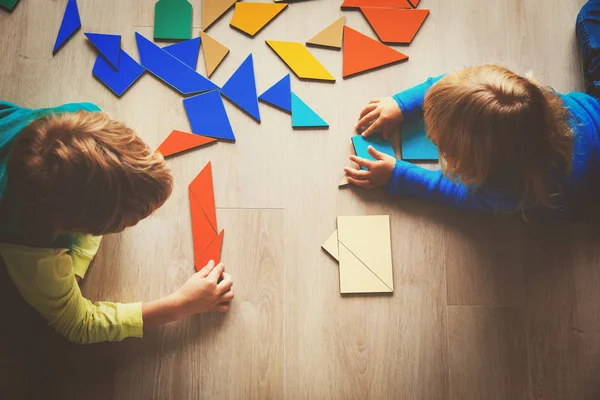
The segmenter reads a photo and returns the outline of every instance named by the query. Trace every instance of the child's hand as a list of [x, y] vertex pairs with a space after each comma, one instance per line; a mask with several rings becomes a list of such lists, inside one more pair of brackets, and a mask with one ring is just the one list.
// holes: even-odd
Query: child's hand
[[225, 266], [222, 264], [215, 265], [212, 259], [205, 267], [188, 279], [184, 285], [175, 293], [176, 302], [179, 316], [182, 318], [204, 312], [211, 311], [215, 311], [224, 312], [228, 311], [230, 306], [229, 302], [234, 298], [231, 275], [224, 273]]
[[377, 160], [373, 161], [354, 156], [350, 156], [350, 160], [362, 167], [368, 168], [368, 170], [363, 170], [346, 167], [344, 170], [348, 178], [348, 182], [357, 186], [369, 189], [387, 185], [389, 181], [396, 163], [396, 159], [386, 154], [380, 152], [371, 146], [369, 146], [368, 151], [371, 156]]
[[391, 97], [371, 100], [367, 106], [361, 112], [356, 128], [357, 132], [362, 132], [362, 136], [366, 137], [376, 132], [381, 131], [384, 139], [387, 140], [392, 133], [398, 130], [399, 126], [403, 119], [402, 113], [396, 101]]

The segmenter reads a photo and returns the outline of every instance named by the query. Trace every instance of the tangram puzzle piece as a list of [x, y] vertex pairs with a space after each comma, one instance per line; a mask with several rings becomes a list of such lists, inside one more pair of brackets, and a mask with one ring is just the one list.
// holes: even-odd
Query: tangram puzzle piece
[[189, 67], [181, 61], [140, 34], [136, 32], [136, 37], [141, 65], [156, 76], [183, 94], [191, 94], [216, 89], [219, 87]]
[[307, 127], [328, 127], [329, 125], [314, 111], [305, 103], [294, 93], [292, 91], [291, 96], [292, 122], [292, 127], [296, 128]]
[[221, 97], [218, 90], [213, 90], [183, 100], [184, 107], [189, 120], [193, 133], [214, 138], [226, 140], [235, 141], [235, 137], [233, 132]]
[[81, 26], [80, 17], [76, 0], [68, 0], [67, 4], [59, 30], [52, 53], [55, 54], [63, 45]]
[[397, 43], [408, 44], [411, 42], [429, 14], [429, 10], [376, 8], [372, 7], [361, 7], [361, 10], [381, 41], [387, 43]]
[[217, 20], [230, 8], [235, 4], [237, 0], [202, 0], [202, 19], [201, 23], [202, 25], [202, 29], [205, 30]]
[[161, 143], [157, 150], [157, 151], [161, 153], [165, 158], [179, 153], [211, 143], [215, 142], [216, 139], [188, 133], [176, 130], [173, 130], [169, 136]]
[[397, 8], [410, 9], [411, 7], [408, 0], [344, 0], [344, 1], [341, 7], [344, 8], [377, 7], [392, 8]]
[[145, 69], [141, 66], [130, 56], [123, 50], [121, 48], [119, 59], [119, 68], [115, 69], [102, 55], [98, 54], [92, 71], [94, 76], [98, 79], [119, 97], [144, 73]]
[[191, 69], [196, 70], [199, 53], [200, 46], [201, 42], [201, 38], [197, 37], [192, 39], [169, 45], [164, 47], [163, 50], [164, 50], [185, 64]]
[[332, 48], [341, 49], [342, 45], [343, 34], [343, 30], [345, 18], [342, 16], [327, 27], [307, 42], [307, 45], [321, 46], [326, 47]]
[[259, 100], [263, 101], [288, 112], [292, 113], [291, 98], [291, 83], [290, 74], [288, 74], [259, 96]]
[[203, 50], [206, 68], [208, 77], [210, 77], [223, 60], [230, 50], [214, 39], [201, 31], [200, 33], [203, 46]]
[[409, 0], [409, 1], [413, 7], [416, 7], [414, 8], [418, 7], [418, 6], [420, 2], [420, 0]]
[[404, 121], [401, 126], [402, 160], [423, 161], [437, 161], [439, 158], [438, 150], [434, 143], [427, 136], [425, 124], [423, 117], [412, 119], [408, 121]]
[[355, 74], [402, 61], [408, 60], [408, 56], [393, 49], [345, 25], [344, 30], [343, 78], [345, 78]]
[[282, 11], [287, 7], [287, 4], [275, 4], [263, 3], [241, 2], [235, 4], [234, 14], [230, 23], [230, 25], [246, 33], [251, 36], [253, 36], [257, 33]]
[[119, 58], [121, 50], [121, 35], [106, 34], [90, 33], [85, 33], [85, 35], [90, 41], [98, 51], [115, 69], [119, 69]]
[[260, 115], [258, 103], [254, 70], [253, 57], [251, 53], [224, 85], [221, 90], [221, 94], [226, 97], [259, 122], [260, 122]]
[[338, 234], [336, 229], [331, 236], [323, 243], [322, 248], [329, 254], [337, 261], [339, 261], [338, 238]]
[[154, 39], [167, 39], [182, 40], [191, 38], [192, 22], [192, 5], [186, 0], [159, 0], [155, 5], [154, 32]]
[[[361, 135], [353, 136], [352, 139], [353, 145], [357, 156], [368, 160], [375, 161], [375, 160], [368, 152], [368, 147], [372, 146], [378, 151], [391, 156], [395, 158], [395, 153], [391, 141], [385, 141], [380, 134], [375, 134], [365, 138]], [[360, 168], [365, 170], [368, 168], [362, 167]]]
[[207, 265], [210, 260], [213, 260], [217, 265], [220, 261], [220, 258], [224, 233], [223, 229], [219, 234], [210, 244], [203, 253], [198, 256], [195, 255], [195, 264], [197, 271], [200, 271], [203, 267]]
[[214, 196], [214, 189], [212, 177], [212, 164], [209, 162], [198, 175], [189, 185], [189, 190], [194, 194], [195, 198], [214, 230], [216, 237], [217, 229], [216, 210]]
[[335, 81], [335, 79], [327, 70], [312, 54], [302, 43], [267, 40], [266, 42], [271, 48], [292, 70], [299, 78], [308, 79], [330, 81]]
[[3, 7], [9, 10], [12, 10], [18, 1], [19, 0], [0, 0], [0, 7]]
[[349, 185], [348, 178], [345, 174], [340, 181], [338, 185], [338, 187], [344, 187], [348, 185]]
[[356, 217], [338, 217], [337, 222], [340, 280], [340, 293], [378, 293], [393, 292], [393, 280], [391, 246], [389, 216], [358, 216]]

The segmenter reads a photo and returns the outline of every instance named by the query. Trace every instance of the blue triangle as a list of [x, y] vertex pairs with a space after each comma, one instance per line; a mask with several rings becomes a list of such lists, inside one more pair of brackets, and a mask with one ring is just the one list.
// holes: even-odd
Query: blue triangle
[[145, 69], [141, 66], [123, 50], [120, 50], [120, 61], [118, 70], [115, 70], [102, 55], [97, 55], [96, 61], [93, 68], [93, 75], [97, 78], [119, 97], [144, 73]]
[[291, 87], [290, 74], [288, 74], [259, 96], [259, 100], [261, 100], [288, 112], [292, 112], [291, 103]]
[[257, 95], [252, 54], [251, 53], [223, 86], [220, 92], [226, 97], [241, 108], [260, 123], [260, 116]]
[[192, 69], [196, 70], [199, 51], [201, 41], [200, 37], [199, 37], [169, 45], [164, 47], [163, 49], [173, 56], [181, 61], [185, 64]]
[[68, 1], [58, 34], [55, 43], [53, 50], [53, 54], [55, 54], [67, 40], [72, 35], [81, 27], [81, 23], [77, 4], [75, 0], [68, 0]]
[[328, 127], [329, 125], [293, 92], [291, 94], [292, 124], [292, 127]]
[[85, 35], [91, 42], [95, 47], [114, 68], [117, 69], [119, 68], [119, 58], [121, 47], [121, 35], [106, 34], [90, 33], [85, 33]]
[[235, 141], [235, 137], [221, 97], [218, 90], [214, 90], [184, 99], [183, 102], [193, 133], [214, 138]]

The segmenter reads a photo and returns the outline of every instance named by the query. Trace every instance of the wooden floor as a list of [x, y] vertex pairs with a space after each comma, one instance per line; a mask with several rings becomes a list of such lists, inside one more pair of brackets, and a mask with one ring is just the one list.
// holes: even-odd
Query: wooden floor
[[[212, 160], [219, 225], [226, 230], [223, 258], [234, 278], [237, 297], [229, 315], [201, 315], [147, 334], [144, 339], [84, 347], [70, 345], [46, 328], [43, 321], [20, 300], [2, 268], [0, 279], [0, 399], [471, 399], [600, 399], [600, 236], [586, 226], [530, 226], [515, 218], [467, 215], [406, 200], [387, 199], [383, 194], [336, 189], [351, 149], [349, 137], [361, 107], [371, 98], [389, 95], [454, 68], [481, 63], [500, 63], [522, 73], [532, 69], [536, 78], [560, 91], [582, 90], [581, 64], [574, 35], [575, 17], [584, 0], [423, 0], [420, 7], [431, 9], [431, 15], [411, 46], [402, 49], [412, 58], [407, 63], [346, 80], [341, 80], [341, 52], [318, 49], [312, 51], [338, 79], [335, 85], [293, 80], [292, 89], [332, 125], [328, 131], [292, 131], [289, 116], [261, 104], [261, 126], [230, 104], [226, 104], [238, 141], [234, 144], [222, 143], [169, 160], [176, 181], [173, 196], [154, 216], [121, 234], [107, 237], [83, 285], [85, 294], [95, 300], [131, 301], [155, 299], [176, 290], [193, 271], [191, 230], [186, 186], [207, 162]], [[50, 55], [65, 1], [22, 0], [12, 14], [0, 10], [0, 97], [33, 108], [75, 101], [90, 101], [134, 127], [151, 146], [157, 146], [172, 129], [190, 130], [179, 95], [148, 73], [121, 99], [117, 99], [91, 76], [95, 53], [80, 31], [54, 58]], [[319, 247], [334, 229], [336, 215], [387, 214], [391, 215], [395, 288], [394, 296], [340, 297], [337, 266]], [[233, 50], [213, 77], [221, 86], [247, 55], [253, 51], [259, 92], [267, 88], [289, 70], [265, 44], [264, 39], [305, 41], [340, 15], [340, 0], [319, 0], [294, 4], [252, 40], [228, 27], [228, 15], [208, 32]], [[122, 33], [124, 49], [137, 58], [134, 33], [152, 34], [154, 0], [79, 0], [83, 31]], [[375, 35], [358, 12], [347, 11], [347, 24], [371, 36]], [[199, 32], [200, 0], [194, 1], [194, 35]]]

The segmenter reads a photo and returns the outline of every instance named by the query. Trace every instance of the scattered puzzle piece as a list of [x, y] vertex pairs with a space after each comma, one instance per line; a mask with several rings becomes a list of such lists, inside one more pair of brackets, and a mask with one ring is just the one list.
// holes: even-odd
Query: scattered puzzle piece
[[212, 165], [209, 161], [206, 165], [193, 181], [189, 184], [189, 190], [194, 194], [195, 198], [214, 230], [216, 236], [217, 228], [216, 209], [214, 197], [214, 189], [212, 177]]
[[198, 255], [195, 254], [195, 266], [197, 271], [200, 271], [203, 267], [207, 265], [210, 260], [214, 261], [215, 265], [219, 264], [223, 240], [224, 230], [222, 230], [219, 234], [210, 244], [202, 254]]
[[193, 133], [214, 138], [235, 141], [235, 137], [232, 129], [221, 97], [218, 90], [213, 90], [183, 100], [183, 102]]
[[195, 71], [179, 60], [140, 34], [136, 32], [136, 37], [141, 65], [153, 74], [183, 94], [191, 94], [216, 89], [219, 87]]
[[161, 143], [157, 150], [157, 151], [161, 153], [165, 158], [191, 149], [203, 146], [216, 141], [216, 139], [188, 133], [176, 130], [173, 130], [169, 136]]
[[217, 20], [228, 10], [235, 4], [237, 0], [202, 0], [202, 19], [201, 23], [202, 25], [202, 29], [205, 30], [210, 26]]
[[260, 115], [258, 103], [254, 70], [253, 56], [250, 54], [224, 85], [221, 90], [221, 94], [226, 97], [259, 122], [260, 122]]
[[323, 243], [322, 248], [329, 254], [337, 261], [339, 261], [338, 238], [338, 234], [336, 229], [331, 236]]
[[199, 53], [200, 46], [201, 42], [201, 38], [197, 37], [192, 39], [169, 45], [164, 47], [163, 50], [164, 50], [185, 64], [192, 69], [196, 70]]
[[192, 225], [192, 229], [194, 252], [194, 256], [200, 256], [205, 252], [217, 236], [217, 233], [214, 229], [196, 197], [196, 192], [195, 194], [190, 187], [189, 192], [190, 210]]
[[420, 0], [409, 0], [409, 1], [413, 7], [416, 7], [414, 8], [418, 7], [418, 6], [420, 2]]
[[348, 185], [349, 185], [348, 179], [347, 175], [344, 175], [340, 181], [338, 185], [338, 188], [347, 186]]
[[329, 125], [314, 111], [305, 103], [294, 93], [292, 91], [291, 95], [292, 123], [292, 127], [296, 128], [303, 127], [328, 127]]
[[341, 49], [342, 45], [343, 34], [343, 30], [345, 19], [346, 18], [342, 16], [320, 32], [306, 43], [309, 45], [320, 46], [332, 48]]
[[121, 48], [119, 59], [119, 67], [117, 71], [102, 55], [98, 54], [92, 71], [94, 76], [97, 78], [115, 94], [120, 97], [145, 71], [143, 67], [139, 65], [136, 61], [123, 50]]
[[380, 40], [385, 43], [396, 43], [407, 44], [411, 43], [414, 37], [422, 25], [429, 14], [429, 10], [376, 8], [372, 7], [362, 7], [360, 8], [369, 23], [375, 31]]
[[66, 8], [63, 17], [59, 30], [52, 53], [55, 54], [65, 43], [81, 26], [80, 17], [76, 0], [68, 0]]
[[344, 30], [343, 73], [343, 77], [345, 78], [355, 74], [402, 61], [408, 60], [408, 56], [393, 49], [345, 25]]
[[[360, 135], [353, 136], [352, 141], [355, 151], [356, 155], [361, 158], [367, 159], [372, 161], [376, 161], [368, 152], [368, 147], [372, 146], [378, 151], [396, 158], [394, 150], [391, 141], [385, 141], [380, 134], [375, 134], [365, 138]], [[360, 168], [365, 170], [368, 168], [362, 167]]]
[[259, 96], [259, 100], [263, 101], [281, 109], [291, 113], [292, 109], [291, 104], [291, 83], [290, 74], [288, 74], [272, 86]]
[[0, 0], [0, 7], [3, 7], [9, 10], [12, 10], [18, 1], [19, 0]]
[[154, 39], [162, 39], [183, 40], [191, 38], [192, 22], [192, 5], [186, 0], [159, 0], [155, 5], [154, 32]]
[[121, 35], [106, 34], [90, 33], [85, 33], [85, 35], [90, 41], [98, 51], [115, 69], [119, 69], [119, 58], [121, 50]]
[[200, 32], [201, 37], [203, 45], [203, 50], [206, 68], [208, 77], [210, 77], [225, 57], [229, 52], [229, 49], [214, 39], [203, 32]]
[[266, 42], [271, 48], [288, 66], [299, 78], [329, 81], [335, 81], [335, 79], [302, 43], [267, 40]]
[[438, 150], [434, 143], [428, 138], [426, 131], [425, 123], [422, 117], [403, 122], [400, 129], [401, 133], [402, 151], [402, 160], [419, 161], [437, 161], [439, 158]]
[[341, 6], [343, 8], [349, 8], [372, 7], [397, 8], [410, 9], [411, 6], [408, 0], [345, 0]]
[[246, 33], [251, 36], [253, 36], [257, 33], [282, 11], [287, 7], [287, 4], [254, 3], [252, 2], [241, 2], [235, 4], [234, 14], [230, 23], [230, 25]]

